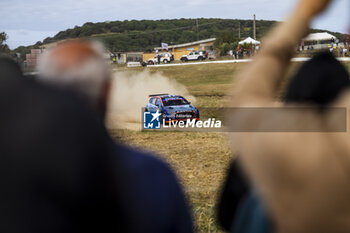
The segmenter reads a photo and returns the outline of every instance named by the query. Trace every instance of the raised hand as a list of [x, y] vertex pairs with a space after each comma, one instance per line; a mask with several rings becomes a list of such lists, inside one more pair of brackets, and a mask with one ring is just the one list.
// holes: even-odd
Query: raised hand
[[312, 18], [323, 12], [333, 0], [300, 0], [299, 5], [298, 3], [297, 11], [298, 11], [308, 18]]

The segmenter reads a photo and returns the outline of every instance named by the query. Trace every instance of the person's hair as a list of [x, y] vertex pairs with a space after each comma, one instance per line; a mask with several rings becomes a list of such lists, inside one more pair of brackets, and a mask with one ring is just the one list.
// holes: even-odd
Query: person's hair
[[329, 52], [324, 52], [314, 56], [314, 57], [303, 65], [292, 79], [287, 87], [286, 93], [283, 100], [287, 103], [307, 103], [319, 106], [325, 106], [334, 101], [343, 90], [350, 87], [349, 75], [345, 67]]
[[[106, 83], [110, 81], [111, 76], [109, 67], [105, 59], [103, 46], [99, 43], [90, 41], [77, 40], [75, 41], [64, 42], [56, 47], [48, 49], [44, 52], [39, 60], [37, 68], [39, 73], [38, 80], [51, 84], [72, 89], [77, 92], [89, 101], [93, 105], [98, 107], [100, 99]], [[57, 48], [66, 45], [70, 43], [82, 43], [92, 51], [92, 53], [88, 54], [83, 58], [79, 60], [79, 62], [68, 68], [64, 69], [58, 64], [54, 54]]]

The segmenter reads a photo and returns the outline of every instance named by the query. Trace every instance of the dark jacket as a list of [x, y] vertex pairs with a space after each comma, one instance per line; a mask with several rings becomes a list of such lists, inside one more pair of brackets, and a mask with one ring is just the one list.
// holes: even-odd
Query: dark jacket
[[130, 190], [128, 193], [130, 194], [127, 205], [128, 213], [133, 217], [129, 219], [138, 223], [132, 226], [134, 232], [170, 233], [185, 233], [193, 231], [191, 216], [183, 193], [175, 175], [165, 163], [150, 154], [132, 149], [116, 143], [115, 149], [124, 167], [124, 173], [123, 177], [127, 178]]
[[126, 226], [123, 226], [125, 214], [121, 205], [119, 191], [124, 189], [120, 163], [112, 150], [114, 144], [110, 139], [102, 123], [96, 119], [84, 103], [77, 98], [72, 93], [55, 90], [41, 85], [30, 79], [24, 79], [18, 67], [12, 61], [0, 59], [0, 198], [0, 232], [14, 233], [67, 232], [127, 232]]

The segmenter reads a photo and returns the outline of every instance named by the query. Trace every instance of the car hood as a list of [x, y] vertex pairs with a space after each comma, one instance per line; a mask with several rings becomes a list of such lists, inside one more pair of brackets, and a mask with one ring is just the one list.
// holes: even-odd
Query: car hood
[[191, 105], [179, 105], [175, 106], [167, 106], [163, 108], [168, 112], [179, 112], [190, 111], [197, 110], [197, 108]]

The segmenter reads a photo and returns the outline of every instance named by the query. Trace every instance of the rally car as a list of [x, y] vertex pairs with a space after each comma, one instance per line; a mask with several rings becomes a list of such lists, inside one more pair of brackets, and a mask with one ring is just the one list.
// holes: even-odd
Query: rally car
[[192, 119], [199, 120], [199, 110], [195, 107], [183, 97], [178, 95], [160, 94], [153, 95], [149, 95], [149, 100], [145, 108], [145, 111], [156, 112], [158, 109], [162, 113], [162, 117], [166, 122], [173, 121]]

